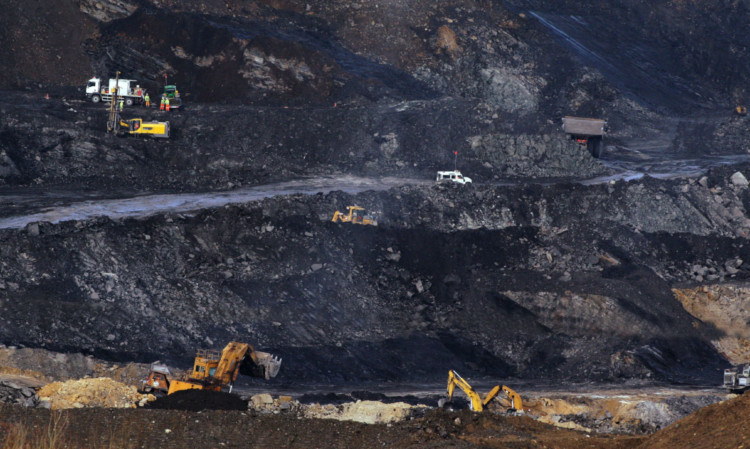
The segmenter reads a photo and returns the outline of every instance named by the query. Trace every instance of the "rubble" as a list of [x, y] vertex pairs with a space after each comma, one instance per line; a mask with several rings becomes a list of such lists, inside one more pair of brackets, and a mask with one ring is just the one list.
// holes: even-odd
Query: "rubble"
[[18, 384], [8, 380], [0, 380], [0, 403], [18, 404], [27, 407], [35, 407], [40, 405], [40, 400], [34, 389], [24, 386]]
[[87, 379], [72, 380], [64, 382], [54, 382], [46, 385], [40, 389], [38, 393], [40, 400], [49, 402], [51, 410], [90, 407], [133, 408], [145, 405], [145, 403], [157, 399], [152, 395], [144, 395], [137, 393], [136, 387], [126, 385], [108, 378], [91, 378]]
[[728, 399], [729, 395], [708, 390], [704, 391], [681, 392], [673, 390], [655, 391], [633, 388], [629, 390], [615, 391], [602, 391], [545, 395], [532, 392], [523, 399], [527, 413], [542, 422], [558, 427], [589, 432], [624, 434], [652, 434], [704, 407]]
[[364, 401], [351, 402], [336, 405], [332, 404], [324, 404], [326, 405], [314, 404], [304, 405], [301, 409], [300, 414], [306, 418], [331, 419], [345, 421], [351, 421], [369, 424], [378, 424], [399, 422], [405, 420], [426, 409], [425, 405], [412, 405], [401, 402], [391, 403], [384, 403], [377, 401], [364, 400]]

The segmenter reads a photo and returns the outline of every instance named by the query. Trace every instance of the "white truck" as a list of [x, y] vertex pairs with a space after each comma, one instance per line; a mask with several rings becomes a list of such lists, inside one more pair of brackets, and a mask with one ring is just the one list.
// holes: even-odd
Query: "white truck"
[[439, 182], [448, 181], [457, 183], [461, 184], [465, 184], [472, 183], [471, 178], [463, 176], [461, 172], [457, 170], [452, 171], [438, 171], [436, 181]]
[[116, 87], [118, 96], [122, 97], [125, 105], [130, 106], [142, 103], [146, 91], [137, 84], [137, 80], [121, 79], [110, 79], [108, 85], [103, 85], [101, 79], [96, 77], [89, 80], [86, 87], [86, 98], [97, 104], [102, 101], [110, 102]]
[[726, 390], [731, 393], [742, 393], [750, 388], [750, 364], [740, 365], [740, 366], [727, 369], [724, 372], [724, 381], [723, 385]]

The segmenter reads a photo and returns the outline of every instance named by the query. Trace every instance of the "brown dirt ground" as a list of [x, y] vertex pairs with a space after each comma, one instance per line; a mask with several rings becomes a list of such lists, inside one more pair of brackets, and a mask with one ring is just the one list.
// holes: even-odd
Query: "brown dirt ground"
[[655, 434], [642, 444], [638, 449], [664, 449], [687, 448], [716, 449], [741, 448], [750, 447], [750, 428], [747, 424], [748, 416], [750, 412], [750, 395], [743, 395], [726, 401], [705, 407], [688, 416]]
[[[430, 411], [423, 417], [391, 425], [372, 425], [331, 420], [301, 419], [292, 414], [258, 415], [248, 411], [212, 411], [194, 412], [175, 410], [122, 409], [86, 408], [53, 412], [42, 409], [29, 409], [5, 405], [0, 407], [0, 427], [10, 430], [11, 436], [19, 430], [27, 430], [30, 439], [53, 426], [62, 443], [55, 447], [83, 449], [107, 447], [114, 448], [177, 448], [194, 447], [217, 448], [364, 448], [379, 447], [404, 448], [490, 448], [625, 449], [634, 448], [644, 441], [644, 437], [596, 435], [556, 428], [525, 417], [479, 414], [466, 410], [460, 412]], [[0, 449], [15, 447], [0, 439]]]

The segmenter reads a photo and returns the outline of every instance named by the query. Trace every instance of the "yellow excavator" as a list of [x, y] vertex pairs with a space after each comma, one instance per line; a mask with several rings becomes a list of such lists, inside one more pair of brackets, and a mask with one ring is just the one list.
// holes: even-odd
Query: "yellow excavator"
[[450, 369], [447, 385], [447, 390], [448, 402], [452, 400], [453, 394], [456, 387], [460, 389], [467, 395], [470, 400], [470, 409], [476, 412], [482, 412], [487, 405], [502, 391], [507, 395], [508, 399], [507, 404], [509, 412], [523, 412], [523, 403], [521, 397], [513, 390], [505, 385], [493, 387], [483, 400], [478, 393], [472, 388], [470, 384], [459, 375], [456, 371]]
[[171, 394], [177, 391], [192, 389], [201, 389], [219, 391], [227, 387], [230, 393], [234, 382], [237, 378], [241, 368], [248, 371], [253, 376], [268, 379], [275, 377], [279, 371], [282, 359], [265, 352], [257, 351], [248, 343], [230, 342], [222, 351], [201, 349], [197, 351], [191, 374], [185, 380], [169, 379], [169, 372], [164, 365], [152, 365], [150, 373], [140, 386], [139, 391], [145, 393]]
[[373, 214], [368, 214], [364, 208], [357, 206], [347, 206], [348, 212], [349, 213], [345, 214], [337, 210], [334, 214], [332, 221], [335, 222], [339, 221], [344, 222], [349, 222], [354, 224], [373, 225], [377, 226], [377, 221]]

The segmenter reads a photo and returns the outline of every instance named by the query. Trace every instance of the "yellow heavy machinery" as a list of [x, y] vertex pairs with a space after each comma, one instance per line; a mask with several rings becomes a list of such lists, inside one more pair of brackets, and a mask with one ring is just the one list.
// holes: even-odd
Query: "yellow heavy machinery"
[[191, 374], [184, 380], [168, 379], [169, 371], [162, 365], [153, 365], [148, 377], [143, 381], [139, 391], [146, 393], [157, 392], [171, 394], [177, 391], [192, 389], [200, 389], [220, 391], [227, 386], [230, 391], [241, 369], [253, 376], [268, 379], [275, 377], [278, 373], [282, 360], [277, 357], [265, 352], [257, 351], [248, 343], [230, 342], [222, 351], [201, 349], [197, 351]]
[[348, 212], [346, 215], [337, 210], [334, 214], [332, 221], [335, 222], [339, 221], [344, 222], [349, 222], [354, 224], [373, 225], [377, 226], [377, 221], [373, 214], [368, 214], [364, 208], [357, 206], [347, 206]]
[[139, 136], [147, 136], [165, 138], [169, 138], [169, 133], [170, 129], [169, 122], [145, 122], [139, 118], [124, 120], [120, 119], [120, 128], [127, 128], [127, 134]]
[[521, 397], [513, 390], [505, 385], [493, 387], [483, 400], [478, 393], [473, 389], [469, 383], [465, 380], [455, 371], [450, 370], [447, 385], [447, 391], [448, 401], [452, 400], [453, 394], [456, 387], [460, 389], [467, 395], [470, 400], [470, 407], [472, 411], [480, 412], [502, 391], [507, 395], [508, 399], [506, 406], [509, 407], [508, 411], [513, 412], [523, 412], [523, 405]]
[[[118, 94], [118, 88], [115, 87], [112, 91], [109, 113], [109, 118], [107, 124], [107, 131], [117, 135], [124, 135], [147, 136], [159, 138], [169, 138], [170, 128], [169, 122], [145, 122], [140, 118], [125, 120], [120, 117], [119, 106], [120, 97]], [[120, 72], [118, 71], [116, 76], [114, 85], [117, 86], [119, 82], [119, 76]]]

